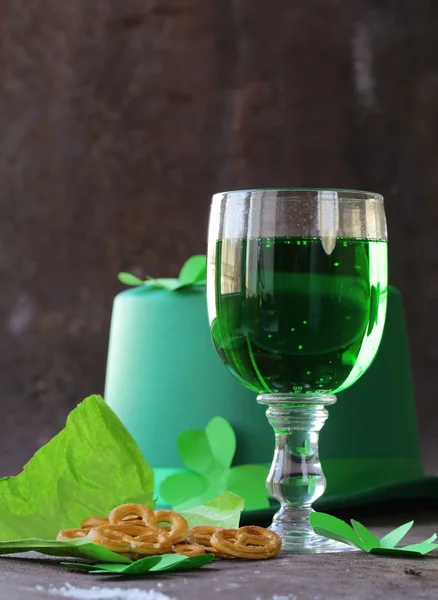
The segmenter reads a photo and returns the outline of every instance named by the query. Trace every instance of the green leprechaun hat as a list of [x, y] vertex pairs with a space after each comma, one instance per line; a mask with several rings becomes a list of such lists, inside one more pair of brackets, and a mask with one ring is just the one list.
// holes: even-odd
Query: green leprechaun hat
[[[134, 287], [117, 295], [114, 301], [108, 356], [105, 399], [133, 436], [155, 473], [155, 488], [159, 505], [181, 505], [190, 501], [204, 500], [229, 489], [245, 497], [247, 511], [272, 510], [264, 482], [273, 455], [274, 437], [263, 408], [256, 402], [256, 394], [247, 389], [232, 376], [218, 357], [212, 343], [207, 315], [205, 280], [205, 257], [192, 257], [183, 268], [178, 279], [148, 279], [144, 282], [130, 274], [120, 274], [121, 281]], [[389, 287], [387, 316], [382, 342], [373, 364], [357, 383], [338, 395], [338, 403], [329, 409], [329, 418], [321, 433], [320, 454], [327, 481], [327, 490], [317, 504], [319, 509], [332, 509], [398, 499], [438, 498], [438, 478], [424, 476], [421, 460], [411, 372], [401, 294], [394, 287]]]

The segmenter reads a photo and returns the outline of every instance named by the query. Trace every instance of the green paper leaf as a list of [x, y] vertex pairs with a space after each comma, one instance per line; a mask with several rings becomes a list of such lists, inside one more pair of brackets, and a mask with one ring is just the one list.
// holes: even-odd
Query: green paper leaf
[[130, 286], [139, 286], [144, 285], [145, 282], [136, 276], [130, 273], [126, 272], [119, 272], [118, 277], [119, 281], [124, 284]]
[[11, 540], [31, 537], [53, 540], [61, 529], [78, 527], [82, 520], [91, 515], [107, 515], [114, 506], [131, 501], [153, 506], [153, 472], [143, 457], [136, 443], [121, 422], [100, 396], [90, 396], [76, 407], [69, 415], [65, 428], [35, 454], [18, 476], [0, 480], [0, 539]]
[[179, 279], [181, 284], [191, 284], [195, 283], [202, 282], [206, 279], [206, 255], [195, 255], [188, 259], [183, 266], [179, 274]]
[[394, 548], [394, 550], [400, 550], [406, 552], [414, 553], [424, 555], [434, 550], [438, 549], [438, 544], [433, 543], [426, 541], [408, 545], [401, 548]]
[[380, 540], [370, 531], [364, 526], [360, 523], [352, 519], [351, 522], [354, 529], [361, 539], [363, 543], [363, 548], [367, 551], [375, 547], [380, 547]]
[[[190, 286], [190, 284], [181, 283], [180, 279], [172, 278], [157, 278], [147, 277], [144, 281], [130, 273], [122, 272], [117, 275], [120, 282], [126, 285], [135, 287], [142, 286], [149, 289], [161, 289], [171, 291], [176, 291]], [[197, 283], [193, 283], [192, 285], [197, 285]]]
[[365, 549], [361, 539], [353, 529], [353, 528], [343, 521], [329, 514], [314, 512], [310, 514], [310, 522], [315, 533], [341, 542], [349, 545], [353, 545], [362, 549]]
[[383, 555], [392, 556], [406, 557], [406, 555], [419, 556], [423, 556], [437, 549], [438, 549], [438, 544], [428, 543], [427, 541], [414, 544], [403, 547], [387, 548], [383, 547], [375, 548], [371, 549], [370, 553]]
[[121, 283], [130, 286], [142, 286], [148, 289], [161, 289], [171, 291], [178, 291], [188, 287], [205, 285], [206, 273], [206, 256], [202, 255], [195, 255], [188, 259], [181, 269], [178, 278], [153, 278], [148, 275], [144, 281], [132, 274], [127, 272], [122, 272], [118, 274], [118, 278]]
[[23, 553], [31, 551], [53, 556], [66, 557], [75, 557], [101, 561], [121, 563], [132, 563], [129, 559], [120, 555], [105, 549], [93, 543], [87, 538], [82, 538], [65, 541], [33, 539], [28, 539], [5, 541], [0, 541], [0, 555], [18, 553]]
[[270, 504], [269, 500], [270, 496], [266, 487], [266, 479], [269, 472], [270, 465], [257, 465], [247, 465], [237, 466], [230, 469], [228, 475], [228, 481], [227, 488], [232, 492], [245, 499], [245, 510], [258, 510], [264, 508], [269, 508]]
[[212, 454], [215, 460], [225, 469], [230, 468], [236, 449], [236, 437], [233, 429], [229, 423], [224, 418], [217, 416], [210, 420], [206, 428], [206, 437], [211, 449]]
[[400, 526], [389, 533], [383, 537], [380, 541], [380, 546], [384, 548], [391, 548], [396, 546], [403, 538], [409, 531], [412, 527], [414, 523], [413, 520], [409, 522]]
[[212, 451], [206, 432], [199, 430], [188, 430], [179, 435], [177, 441], [177, 449], [182, 461], [186, 467], [202, 475], [208, 475], [211, 471], [217, 467], [215, 458]]
[[427, 539], [421, 544], [427, 543], [431, 543], [434, 542], [437, 538], [437, 534], [435, 533]]
[[380, 540], [359, 522], [352, 520], [355, 531], [346, 523], [329, 515], [315, 512], [310, 515], [310, 522], [315, 533], [350, 545], [354, 545], [370, 553], [392, 556], [404, 556], [408, 555], [417, 556], [422, 556], [438, 549], [438, 544], [433, 543], [436, 539], [438, 535], [434, 534], [429, 538], [422, 542], [401, 547], [394, 546], [400, 541], [413, 525], [412, 521], [401, 526], [388, 534]]
[[160, 496], [168, 501], [171, 506], [182, 505], [187, 502], [187, 501], [204, 495], [209, 487], [207, 479], [201, 475], [194, 473], [178, 473], [168, 477], [160, 484]]
[[[106, 571], [106, 572], [132, 574], [142, 574], [148, 572], [161, 563], [161, 555], [157, 556], [148, 556], [138, 560], [128, 565], [122, 564], [110, 564], [102, 563], [93, 565], [92, 573], [99, 571], [99, 572]], [[178, 556], [180, 555], [170, 554], [169, 556]]]
[[175, 291], [182, 287], [181, 283], [178, 279], [166, 278], [160, 278], [156, 279], [151, 279], [147, 282], [149, 287], [153, 287], [163, 289], [170, 291]]
[[88, 570], [88, 574], [106, 574], [138, 576], [161, 571], [172, 571], [199, 568], [215, 560], [213, 554], [206, 554], [193, 557], [189, 557], [177, 554], [162, 554], [164, 555], [147, 557], [136, 561], [128, 565], [122, 564], [103, 564], [87, 565], [78, 565], [78, 563], [72, 563], [66, 562], [62, 564], [71, 569]]
[[180, 510], [179, 506], [174, 509], [181, 514], [187, 520], [189, 527], [193, 527], [201, 525], [212, 525], [217, 527], [230, 528], [238, 528], [241, 514], [244, 508], [244, 500], [240, 497], [230, 492], [226, 492], [210, 500], [203, 505], [192, 508], [188, 510]]

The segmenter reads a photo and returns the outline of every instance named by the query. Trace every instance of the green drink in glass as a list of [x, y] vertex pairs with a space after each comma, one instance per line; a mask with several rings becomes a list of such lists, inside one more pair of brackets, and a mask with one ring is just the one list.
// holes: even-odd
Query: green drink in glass
[[335, 403], [334, 394], [353, 384], [370, 365], [379, 346], [385, 320], [387, 287], [387, 258], [386, 225], [382, 197], [376, 194], [343, 190], [251, 190], [216, 194], [213, 199], [210, 221], [207, 282], [209, 314], [213, 341], [221, 359], [242, 384], [259, 393], [258, 402], [268, 405], [267, 415], [275, 431], [277, 448], [267, 484], [272, 495], [280, 501], [282, 507], [274, 518], [272, 529], [282, 537], [284, 550], [303, 552], [343, 551], [348, 547], [315, 535], [308, 522], [312, 502], [324, 492], [325, 481], [318, 458], [318, 433], [327, 417], [325, 406]]

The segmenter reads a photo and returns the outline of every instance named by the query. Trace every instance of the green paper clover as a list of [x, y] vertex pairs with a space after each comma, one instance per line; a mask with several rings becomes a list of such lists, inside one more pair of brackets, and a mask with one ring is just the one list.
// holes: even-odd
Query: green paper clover
[[415, 521], [411, 521], [395, 529], [379, 540], [375, 535], [360, 523], [352, 519], [351, 522], [352, 526], [337, 518], [327, 514], [315, 512], [310, 514], [310, 522], [315, 533], [361, 549], [368, 553], [395, 556], [423, 556], [438, 548], [438, 544], [433, 543], [436, 539], [438, 535], [434, 534], [429, 538], [422, 542], [400, 547], [397, 546], [413, 525]]
[[195, 255], [188, 259], [184, 264], [177, 279], [173, 278], [153, 278], [148, 276], [144, 281], [131, 273], [121, 272], [118, 276], [120, 282], [129, 286], [142, 286], [151, 289], [165, 289], [169, 291], [177, 291], [191, 287], [198, 286], [204, 286], [206, 278], [206, 256], [202, 255]]
[[202, 504], [212, 498], [224, 492], [229, 491], [245, 499], [245, 510], [255, 510], [269, 507], [269, 495], [266, 489], [266, 480], [269, 465], [255, 464], [231, 467], [236, 448], [236, 438], [233, 428], [223, 417], [214, 417], [208, 424], [205, 430], [191, 430], [181, 433], [177, 440], [177, 447], [181, 460], [190, 472], [171, 475], [164, 480], [160, 487], [160, 494], [170, 505], [175, 506], [179, 510], [184, 510], [198, 504]]

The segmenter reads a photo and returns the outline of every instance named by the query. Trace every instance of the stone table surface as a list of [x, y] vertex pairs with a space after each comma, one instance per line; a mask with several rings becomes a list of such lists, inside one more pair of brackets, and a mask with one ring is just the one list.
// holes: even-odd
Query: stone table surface
[[[65, 597], [60, 591], [67, 583], [73, 587], [68, 598], [86, 598], [82, 590], [93, 586], [103, 588], [101, 595], [89, 595], [89, 598], [111, 598], [115, 600], [342, 600], [375, 600], [380, 598], [399, 600], [438, 599], [438, 556], [406, 559], [367, 555], [361, 551], [342, 554], [306, 555], [284, 555], [272, 560], [263, 562], [217, 561], [200, 570], [156, 575], [145, 579], [133, 578], [129, 579], [109, 577], [93, 576], [67, 570], [60, 565], [56, 559], [41, 560], [41, 555], [27, 554], [20, 558], [3, 556], [0, 560], [0, 600], [40, 600]], [[417, 522], [412, 533], [407, 536], [407, 541], [414, 542], [428, 537], [438, 529], [438, 513], [415, 515]], [[381, 519], [363, 520], [379, 536], [383, 535], [391, 528], [409, 520], [413, 515], [391, 517], [387, 515]], [[121, 595], [111, 597], [107, 588], [123, 588]]]

